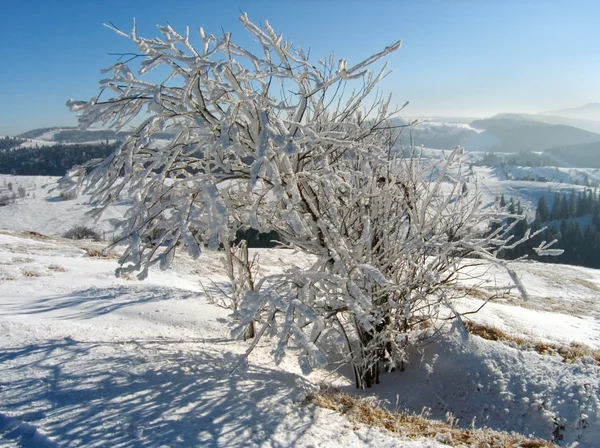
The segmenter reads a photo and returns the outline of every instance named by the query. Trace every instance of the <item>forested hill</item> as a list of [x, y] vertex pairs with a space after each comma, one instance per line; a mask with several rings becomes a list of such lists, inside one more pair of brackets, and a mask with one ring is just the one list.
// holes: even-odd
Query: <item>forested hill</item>
[[508, 151], [512, 152], [525, 150], [536, 151], [544, 151], [548, 149], [568, 145], [588, 144], [600, 141], [600, 135], [570, 126], [559, 124], [550, 124], [522, 119], [515, 119], [503, 117], [495, 117], [487, 119], [472, 121], [471, 126], [490, 132], [498, 139], [498, 143], [490, 149], [498, 151]]
[[13, 148], [0, 150], [0, 174], [29, 175], [62, 176], [75, 165], [80, 165], [92, 159], [106, 157], [112, 153], [120, 142], [110, 144], [103, 143], [93, 144], [56, 144], [52, 146], [30, 147]]
[[[118, 132], [110, 129], [89, 129], [85, 130], [73, 127], [50, 127], [48, 128], [40, 128], [28, 131], [19, 135], [15, 136], [20, 139], [41, 139], [49, 142], [66, 143], [77, 143], [101, 141], [112, 140], [123, 140], [131, 133], [123, 131]], [[171, 139], [174, 134], [166, 132], [153, 134], [155, 139]]]

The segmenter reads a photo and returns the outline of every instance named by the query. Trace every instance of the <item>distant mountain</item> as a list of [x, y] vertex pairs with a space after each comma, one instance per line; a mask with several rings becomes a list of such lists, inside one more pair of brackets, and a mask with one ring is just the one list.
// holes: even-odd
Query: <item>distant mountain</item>
[[[122, 141], [131, 133], [122, 131], [118, 132], [111, 130], [92, 129], [84, 130], [74, 127], [50, 127], [48, 128], [41, 128], [28, 131], [17, 136], [17, 138], [29, 140], [34, 140], [39, 144], [44, 142], [53, 143], [76, 143], [93, 142]], [[156, 139], [168, 139], [172, 138], [172, 134], [167, 132], [154, 134]]]
[[428, 148], [443, 149], [451, 149], [457, 146], [466, 146], [465, 144], [472, 134], [476, 134], [481, 131], [473, 129], [466, 121], [442, 121], [450, 118], [444, 117], [427, 117], [425, 118], [395, 118], [391, 120], [391, 125], [405, 125], [416, 120], [416, 124], [401, 130], [401, 134], [399, 139], [399, 143], [406, 147], [412, 143], [416, 146], [424, 146]]
[[590, 120], [595, 121], [600, 121], [600, 103], [590, 103], [577, 108], [569, 108], [546, 112], [541, 115], [552, 115], [559, 116], [576, 119]]
[[544, 154], [548, 156], [558, 165], [570, 167], [585, 168], [600, 168], [600, 140], [595, 142], [560, 146], [548, 149]]
[[571, 126], [559, 124], [549, 124], [527, 119], [526, 117], [518, 116], [498, 116], [486, 119], [472, 121], [471, 126], [487, 132], [497, 138], [497, 144], [490, 146], [489, 150], [508, 152], [525, 151], [543, 151], [549, 148], [598, 142], [600, 138], [600, 134], [587, 131]]
[[18, 135], [15, 137], [22, 139], [37, 139], [45, 134], [48, 134], [58, 132], [62, 130], [68, 130], [77, 129], [74, 127], [50, 127], [46, 128], [40, 128], [28, 131]]
[[507, 118], [523, 120], [535, 121], [543, 123], [556, 125], [561, 124], [600, 134], [600, 121], [596, 121], [571, 118], [555, 115], [539, 114], [506, 113], [502, 114], [498, 114], [492, 118]]

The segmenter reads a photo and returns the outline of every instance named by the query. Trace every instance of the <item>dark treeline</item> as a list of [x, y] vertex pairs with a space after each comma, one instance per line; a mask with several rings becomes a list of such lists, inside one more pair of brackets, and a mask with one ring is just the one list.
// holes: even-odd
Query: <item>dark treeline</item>
[[[529, 228], [532, 233], [546, 227], [542, 232], [528, 242], [502, 254], [506, 258], [513, 259], [529, 253], [530, 259], [538, 259], [545, 262], [577, 265], [595, 268], [600, 268], [600, 198], [597, 191], [587, 190], [577, 192], [573, 190], [567, 194], [555, 193], [551, 205], [545, 195], [539, 199], [536, 209], [536, 216], [533, 222], [528, 223], [524, 220], [518, 223], [513, 229], [514, 239], [520, 239]], [[555, 257], [538, 257], [532, 254], [532, 248], [537, 246], [544, 241], [548, 242], [555, 239], [559, 241], [552, 247], [565, 250], [563, 254]], [[514, 202], [511, 198], [507, 203], [503, 196], [499, 201], [507, 206], [509, 212], [518, 214], [522, 213], [520, 202]]]
[[252, 228], [247, 228], [245, 229], [241, 229], [236, 232], [236, 237], [234, 241], [235, 244], [239, 244], [244, 239], [247, 243], [249, 248], [274, 248], [279, 246], [282, 240], [280, 236], [276, 231], [266, 232], [260, 232], [256, 229]]
[[478, 166], [518, 166], [535, 167], [546, 166], [561, 166], [561, 164], [551, 157], [543, 153], [538, 153], [530, 151], [521, 151], [517, 153], [510, 153], [486, 152], [482, 158], [474, 164]]
[[27, 175], [62, 176], [75, 165], [80, 165], [92, 159], [99, 158], [105, 158], [113, 152], [119, 143], [112, 144], [72, 144], [68, 145], [60, 144], [48, 146], [14, 149], [8, 149], [0, 151], [0, 174]]
[[0, 138], [0, 151], [5, 150], [11, 149], [18, 146], [24, 142], [24, 140], [18, 138], [12, 137], [13, 138], [6, 136], [8, 137]]
[[577, 168], [600, 168], [600, 142], [591, 144], [579, 145], [563, 148], [551, 148], [542, 152], [522, 151], [515, 153], [507, 153], [488, 151], [478, 160], [473, 164], [479, 166], [517, 166], [536, 167], [543, 166]]

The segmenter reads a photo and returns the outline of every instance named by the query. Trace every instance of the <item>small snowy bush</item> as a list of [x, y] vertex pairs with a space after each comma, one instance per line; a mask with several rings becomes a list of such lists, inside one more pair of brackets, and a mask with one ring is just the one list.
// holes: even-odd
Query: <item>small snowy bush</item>
[[11, 197], [7, 195], [0, 195], [0, 207], [9, 205], [12, 201], [11, 202]]
[[100, 241], [101, 237], [99, 233], [90, 228], [83, 226], [76, 226], [64, 233], [63, 237], [65, 238], [72, 239], [76, 240], [89, 239], [96, 241]]
[[[189, 29], [181, 35], [169, 26], [159, 28], [163, 38], [148, 39], [112, 28], [133, 42], [142, 58], [114, 64], [101, 82], [101, 93], [89, 101], [68, 101], [70, 108], [78, 113], [80, 126], [103, 125], [123, 129], [142, 111], [149, 113], [112, 155], [72, 171], [61, 181], [65, 189], [86, 185], [101, 212], [125, 192], [134, 199], [122, 227], [128, 245], [116, 275], [136, 272], [142, 280], [153, 264], [166, 269], [178, 248], [184, 246], [197, 258], [203, 249], [225, 248], [227, 269], [233, 285], [234, 336], [252, 337], [248, 355], [263, 337], [274, 338], [274, 360], [279, 363], [292, 346], [304, 371], [327, 364], [333, 347], [343, 347], [344, 360], [353, 366], [357, 387], [369, 387], [379, 380], [380, 366], [402, 364], [408, 346], [421, 336], [423, 328], [431, 328], [440, 310], [453, 308], [458, 273], [468, 264], [481, 259], [502, 265], [508, 262], [496, 259], [497, 250], [519, 244], [508, 237], [518, 217], [482, 207], [481, 197], [462, 163], [460, 148], [436, 159], [426, 158], [416, 149], [396, 150], [397, 130], [387, 120], [399, 111], [374, 90], [388, 72], [381, 59], [400, 48], [400, 41], [353, 65], [331, 57], [311, 62], [306, 53], [283, 39], [267, 22], [259, 28], [244, 14], [239, 19], [261, 48], [257, 54], [234, 43], [229, 32], [218, 38], [199, 29], [200, 47], [192, 46]], [[238, 231], [249, 226], [261, 232], [276, 232], [288, 245], [313, 256], [316, 261], [309, 269], [290, 268], [278, 274], [255, 277], [244, 241], [239, 247], [232, 243]], [[158, 148], [151, 144], [153, 135], [169, 128], [176, 132], [169, 144]], [[483, 235], [480, 225], [492, 219], [504, 222], [491, 235]], [[158, 83], [144, 76], [159, 66], [171, 73]], [[547, 253], [546, 244], [538, 252]]]
[[64, 201], [73, 200], [77, 198], [77, 191], [75, 190], [71, 190], [67, 191], [61, 191], [60, 193], [60, 197], [62, 201]]

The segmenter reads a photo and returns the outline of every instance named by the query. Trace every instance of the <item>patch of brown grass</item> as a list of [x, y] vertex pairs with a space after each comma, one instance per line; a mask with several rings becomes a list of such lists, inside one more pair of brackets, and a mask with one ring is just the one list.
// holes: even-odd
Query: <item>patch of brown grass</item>
[[476, 335], [488, 340], [511, 343], [522, 349], [532, 349], [541, 354], [548, 355], [558, 355], [562, 357], [564, 362], [571, 363], [584, 357], [591, 357], [595, 361], [597, 365], [600, 365], [600, 352], [580, 343], [572, 343], [568, 345], [560, 345], [551, 343], [539, 342], [532, 343], [520, 337], [509, 334], [497, 328], [479, 324], [469, 321], [465, 321], [465, 326], [468, 332]]
[[45, 275], [41, 273], [36, 271], [25, 270], [21, 272], [24, 277], [31, 278], [42, 277]]
[[49, 240], [52, 238], [51, 237], [32, 231], [24, 231], [20, 233], [22, 234], [21, 235], [35, 239], [40, 240]]
[[573, 282], [580, 284], [580, 285], [592, 290], [596, 292], [600, 292], [600, 287], [598, 284], [588, 280], [575, 277], [577, 278], [573, 278]]
[[326, 388], [308, 397], [307, 401], [323, 408], [333, 410], [347, 417], [349, 421], [355, 424], [362, 424], [382, 428], [406, 438], [411, 439], [426, 437], [454, 446], [458, 445], [481, 448], [529, 448], [556, 447], [556, 445], [540, 439], [531, 439], [519, 434], [496, 431], [488, 429], [478, 429], [470, 430], [458, 428], [440, 421], [428, 419], [422, 416], [388, 411], [370, 400], [352, 396], [337, 389]]
[[99, 258], [114, 259], [118, 259], [119, 257], [120, 256], [114, 253], [101, 251], [102, 250], [93, 249], [87, 248], [89, 249], [85, 249], [88, 257]]
[[11, 261], [12, 261], [13, 264], [24, 264], [33, 262], [34, 260], [33, 258], [25, 257], [13, 257]]
[[0, 281], [15, 281], [16, 279], [15, 277], [7, 273], [1, 272], [0, 273]]
[[135, 280], [135, 277], [132, 275], [128, 273], [121, 273], [120, 276], [120, 278], [127, 281], [131, 281]]
[[51, 264], [47, 266], [47, 269], [54, 272], [66, 272], [65, 268], [57, 264]]
[[486, 300], [490, 298], [490, 294], [489, 292], [479, 288], [477, 288], [471, 287], [473, 288], [470, 288], [465, 291], [467, 295], [473, 298], [477, 298], [479, 299]]
[[577, 343], [572, 343], [568, 346], [563, 346], [558, 348], [558, 354], [564, 358], [565, 362], [572, 362], [580, 358], [588, 356], [595, 360], [597, 365], [600, 365], [600, 351], [595, 350], [583, 344]]

